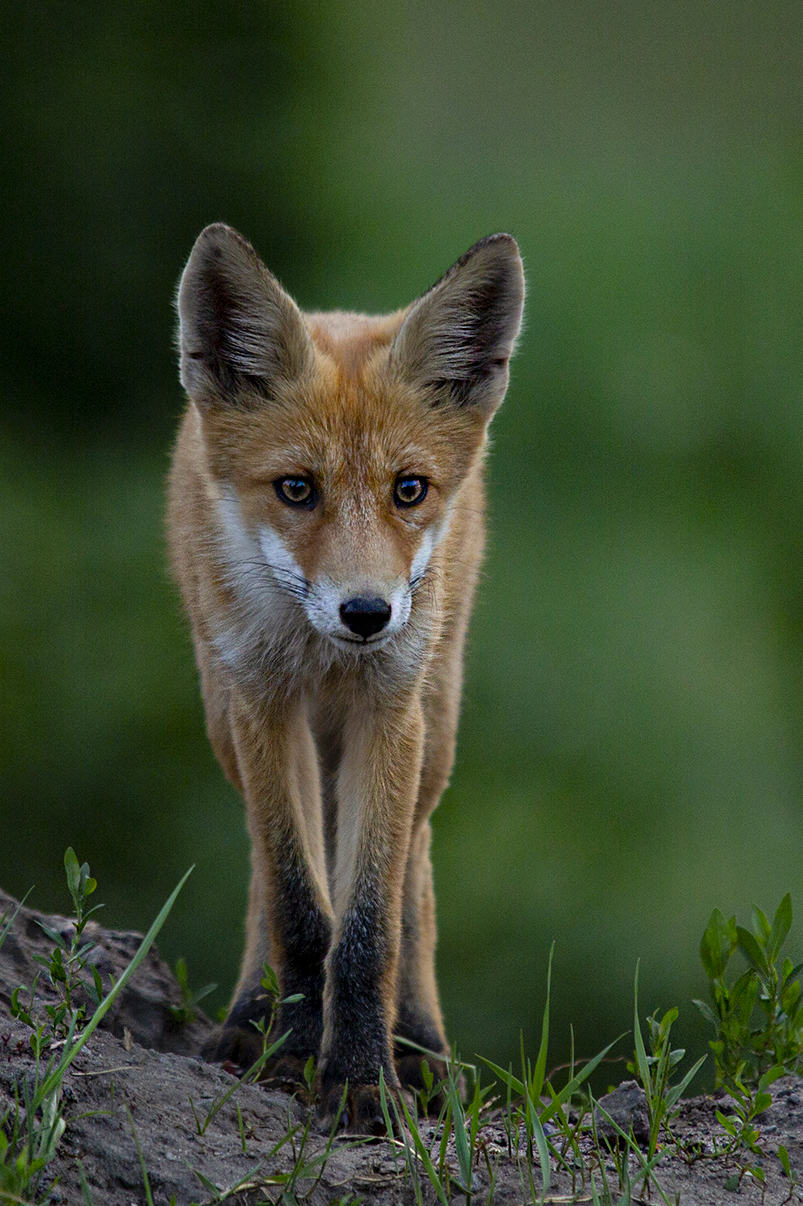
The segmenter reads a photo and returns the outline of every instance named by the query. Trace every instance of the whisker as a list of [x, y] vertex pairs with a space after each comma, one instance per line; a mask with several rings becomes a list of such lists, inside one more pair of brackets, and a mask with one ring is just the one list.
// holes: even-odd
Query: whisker
[[242, 560], [238, 565], [238, 569], [246, 576], [251, 576], [257, 579], [264, 578], [269, 574], [271, 578], [268, 582], [277, 586], [284, 592], [302, 602], [309, 596], [310, 584], [303, 576], [296, 574], [292, 571], [261, 559]]
[[411, 594], [415, 594], [424, 585], [430, 586], [434, 584], [434, 579], [442, 572], [439, 568], [429, 565], [417, 575], [410, 580], [410, 590]]
[[297, 582], [305, 591], [309, 591], [311, 587], [310, 582], [301, 575], [285, 568], [266, 561], [264, 564], [278, 577], [281, 576], [289, 580]]

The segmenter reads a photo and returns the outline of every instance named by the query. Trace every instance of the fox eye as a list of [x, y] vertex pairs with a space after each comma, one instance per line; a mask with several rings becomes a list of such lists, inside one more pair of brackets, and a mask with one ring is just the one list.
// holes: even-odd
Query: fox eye
[[285, 477], [274, 482], [274, 487], [280, 500], [292, 506], [310, 508], [314, 507], [317, 497], [315, 489], [311, 480], [305, 477]]
[[394, 501], [398, 507], [410, 507], [420, 504], [426, 496], [428, 488], [427, 478], [416, 476], [401, 476], [396, 481], [394, 491]]

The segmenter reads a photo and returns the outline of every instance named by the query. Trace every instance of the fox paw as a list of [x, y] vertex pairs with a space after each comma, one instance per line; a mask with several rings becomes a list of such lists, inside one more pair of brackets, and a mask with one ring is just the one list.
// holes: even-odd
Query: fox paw
[[262, 1051], [262, 1037], [252, 1028], [247, 1029], [234, 1025], [223, 1024], [204, 1045], [201, 1052], [203, 1059], [209, 1062], [230, 1064], [245, 1072], [255, 1063]]
[[259, 1081], [273, 1087], [278, 1087], [294, 1089], [300, 1086], [306, 1087], [307, 1083], [305, 1075], [305, 1071], [309, 1058], [288, 1053], [284, 1055], [279, 1051], [272, 1059], [268, 1060], [259, 1075]]
[[337, 1129], [350, 1134], [381, 1136], [386, 1134], [386, 1126], [382, 1110], [379, 1085], [362, 1085], [348, 1086], [344, 1098], [343, 1085], [336, 1085], [323, 1093], [318, 1113], [318, 1119], [321, 1129], [330, 1130], [337, 1123]]
[[[263, 1052], [263, 1038], [257, 1031], [224, 1024], [218, 1032], [203, 1048], [202, 1055], [207, 1062], [223, 1063], [243, 1074], [253, 1067]], [[287, 1052], [280, 1050], [260, 1069], [259, 1080], [277, 1087], [297, 1087], [306, 1083], [304, 1074], [308, 1056]]]

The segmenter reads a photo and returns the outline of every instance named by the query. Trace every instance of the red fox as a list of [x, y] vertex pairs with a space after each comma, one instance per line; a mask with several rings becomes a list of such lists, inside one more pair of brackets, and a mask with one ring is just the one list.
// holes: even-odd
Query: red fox
[[225, 774], [244, 796], [252, 853], [252, 873], [242, 974], [212, 1057], [247, 1066], [262, 1048], [257, 1024], [270, 1012], [261, 982], [264, 961], [275, 967], [283, 996], [302, 997], [281, 1006], [274, 1033], [290, 1031], [271, 1072], [280, 1079], [299, 1080], [310, 1055], [316, 1059], [323, 1113], [334, 1114], [347, 1084], [344, 1124], [354, 1131], [383, 1131], [379, 1087], [422, 1086], [421, 1054], [398, 1041], [405, 1039], [441, 1056], [435, 1069], [443, 1074], [448, 1051], [434, 973], [435, 929], [429, 818], [445, 788], [453, 765], [465, 634], [484, 543], [482, 470], [488, 424], [507, 391], [509, 362], [521, 323], [525, 281], [517, 245], [507, 233], [478, 241], [436, 284], [408, 307], [381, 318], [341, 312], [302, 314], [247, 241], [228, 226], [215, 224], [200, 233], [180, 281], [178, 299], [181, 380], [190, 401], [179, 432], [169, 484], [169, 540], [174, 570], [189, 615], [211, 743]]

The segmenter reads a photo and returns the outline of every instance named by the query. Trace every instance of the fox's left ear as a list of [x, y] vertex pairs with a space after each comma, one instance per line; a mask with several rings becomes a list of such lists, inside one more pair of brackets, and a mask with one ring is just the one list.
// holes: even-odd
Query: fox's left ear
[[391, 363], [409, 382], [429, 392], [434, 404], [448, 403], [478, 411], [488, 420], [502, 401], [508, 384], [508, 365], [521, 324], [524, 296], [523, 264], [515, 240], [508, 234], [495, 234], [478, 242], [426, 293], [410, 306], [391, 348]]
[[299, 310], [244, 237], [223, 223], [216, 223], [205, 228], [196, 241], [180, 281], [177, 302], [179, 316], [180, 378], [189, 396], [203, 406], [232, 403], [245, 404], [255, 397], [270, 398], [279, 383], [294, 380], [308, 369], [314, 359], [311, 340]]

